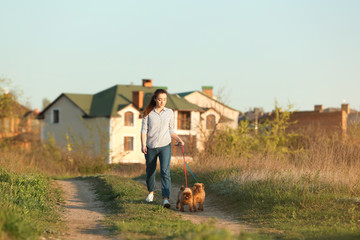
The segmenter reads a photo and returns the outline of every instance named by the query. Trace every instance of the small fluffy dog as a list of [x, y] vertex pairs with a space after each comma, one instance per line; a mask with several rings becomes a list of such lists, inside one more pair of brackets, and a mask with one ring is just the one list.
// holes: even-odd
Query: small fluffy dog
[[198, 210], [204, 211], [205, 193], [205, 187], [203, 183], [195, 183], [193, 187], [192, 186], [193, 198], [193, 207], [195, 212], [197, 211], [197, 203], [199, 203], [199, 207]]
[[186, 188], [183, 186], [182, 185], [178, 193], [178, 197], [176, 205], [176, 209], [180, 208], [179, 207], [179, 202], [181, 207], [180, 210], [180, 211], [184, 212], [184, 207], [185, 205], [189, 205], [189, 211], [192, 212], [192, 209], [194, 205], [193, 200], [193, 196], [192, 189], [190, 188]]

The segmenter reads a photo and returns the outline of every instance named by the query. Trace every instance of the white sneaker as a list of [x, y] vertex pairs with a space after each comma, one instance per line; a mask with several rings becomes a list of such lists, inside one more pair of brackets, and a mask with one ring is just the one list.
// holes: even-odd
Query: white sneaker
[[163, 205], [163, 207], [168, 208], [170, 208], [170, 204], [168, 200], [169, 199], [165, 199]]
[[146, 199], [146, 202], [153, 202], [154, 194], [153, 193], [149, 193]]

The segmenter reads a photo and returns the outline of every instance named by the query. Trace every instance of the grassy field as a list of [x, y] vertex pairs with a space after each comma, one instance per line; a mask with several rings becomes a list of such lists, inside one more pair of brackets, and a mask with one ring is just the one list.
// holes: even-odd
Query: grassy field
[[[205, 175], [198, 175], [197, 178], [206, 184], [208, 190], [220, 196], [219, 200], [226, 203], [224, 209], [236, 215], [238, 219], [252, 225], [259, 226], [260, 232], [272, 235], [278, 239], [360, 239], [360, 224], [359, 220], [360, 212], [360, 203], [359, 198], [353, 195], [347, 188], [342, 189], [334, 189], [331, 185], [321, 184], [318, 180], [311, 177], [294, 179], [293, 176], [268, 176], [261, 180], [255, 180], [244, 182], [238, 179], [241, 174], [238, 169], [230, 170], [230, 169], [211, 172]], [[178, 170], [179, 174], [183, 177], [181, 170]]]
[[[226, 208], [237, 215], [238, 219], [261, 227], [260, 231], [270, 234], [279, 239], [360, 239], [360, 148], [358, 136], [350, 135], [346, 138], [322, 134], [318, 135], [305, 134], [301, 135], [289, 134], [285, 132], [255, 134], [241, 128], [237, 130], [227, 130], [220, 132], [214, 137], [214, 141], [208, 151], [198, 155], [190, 165], [198, 180], [205, 183], [208, 190], [219, 195], [227, 203]], [[183, 181], [183, 168], [173, 170], [173, 180]], [[192, 178], [189, 173], [188, 179]]]
[[[39, 235], [54, 234], [58, 231], [54, 224], [61, 222], [56, 202], [61, 201], [61, 194], [52, 184], [50, 177], [72, 177], [85, 175], [106, 174], [103, 178], [93, 178], [97, 183], [99, 196], [113, 211], [107, 218], [107, 223], [116, 235], [126, 239], [146, 239], [150, 238], [169, 239], [263, 239], [269, 238], [279, 239], [360, 239], [360, 128], [350, 126], [351, 132], [346, 138], [332, 135], [307, 133], [293, 134], [285, 132], [286, 119], [279, 119], [271, 124], [271, 131], [253, 133], [245, 122], [236, 130], [227, 129], [218, 132], [210, 139], [204, 152], [197, 155], [189, 164], [198, 181], [205, 183], [207, 192], [218, 195], [219, 201], [224, 202], [224, 211], [229, 211], [240, 220], [258, 229], [262, 235], [232, 236], [229, 232], [217, 230], [211, 225], [194, 225], [180, 219], [176, 214], [163, 208], [158, 204], [145, 204], [143, 197], [147, 195], [145, 188], [131, 179], [145, 172], [143, 165], [105, 165], [105, 157], [90, 157], [63, 152], [52, 143], [45, 145], [34, 145], [31, 150], [25, 151], [7, 146], [0, 148], [0, 239], [36, 239]], [[172, 181], [184, 184], [183, 166], [172, 168]], [[193, 183], [192, 177], [188, 171], [189, 184]]]
[[62, 232], [64, 227], [61, 218], [62, 209], [59, 205], [62, 201], [62, 192], [55, 184], [53, 178], [66, 178], [78, 176], [85, 174], [95, 174], [109, 169], [105, 162], [98, 158], [82, 157], [76, 158], [65, 153], [52, 144], [41, 145], [38, 143], [33, 145], [32, 149], [28, 150], [22, 149], [7, 143], [1, 142], [0, 153], [0, 239], [39, 239], [40, 236], [56, 236]]

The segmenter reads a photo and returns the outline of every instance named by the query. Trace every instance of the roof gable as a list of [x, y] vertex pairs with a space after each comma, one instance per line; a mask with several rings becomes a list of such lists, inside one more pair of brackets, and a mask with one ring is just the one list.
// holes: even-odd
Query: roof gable
[[39, 113], [37, 118], [39, 119], [43, 119], [44, 115], [45, 112], [56, 103], [59, 99], [63, 97], [67, 98], [70, 102], [80, 109], [86, 115], [89, 113], [92, 96], [93, 95], [85, 94], [75, 94], [63, 93], [58, 97], [44, 109]]
[[219, 101], [204, 93], [200, 91], [190, 91], [192, 92], [188, 92], [180, 93], [177, 95], [182, 96], [185, 98], [187, 96], [194, 94], [200, 94], [200, 95], [205, 97], [212, 101], [213, 101], [225, 107], [234, 111], [240, 112], [240, 111], [233, 108]]

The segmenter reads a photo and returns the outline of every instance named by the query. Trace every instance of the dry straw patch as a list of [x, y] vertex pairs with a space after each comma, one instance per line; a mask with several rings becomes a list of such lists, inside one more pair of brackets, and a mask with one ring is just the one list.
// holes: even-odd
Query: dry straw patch
[[[281, 132], [274, 136], [266, 133], [262, 136], [256, 135], [249, 130], [245, 130], [240, 128], [239, 130], [226, 130], [218, 133], [211, 144], [212, 148], [208, 151], [198, 155], [192, 163], [195, 171], [205, 174], [211, 172], [224, 170], [224, 179], [229, 180], [235, 180], [239, 183], [243, 183], [251, 181], [263, 180], [271, 178], [279, 180], [290, 177], [295, 182], [300, 179], [309, 178], [323, 184], [328, 184], [336, 189], [344, 187], [349, 188], [353, 193], [359, 192], [360, 174], [360, 135], [356, 134], [360, 131], [353, 131], [346, 136], [331, 135], [309, 129], [299, 134]], [[351, 129], [360, 129], [360, 126], [352, 126]]]

